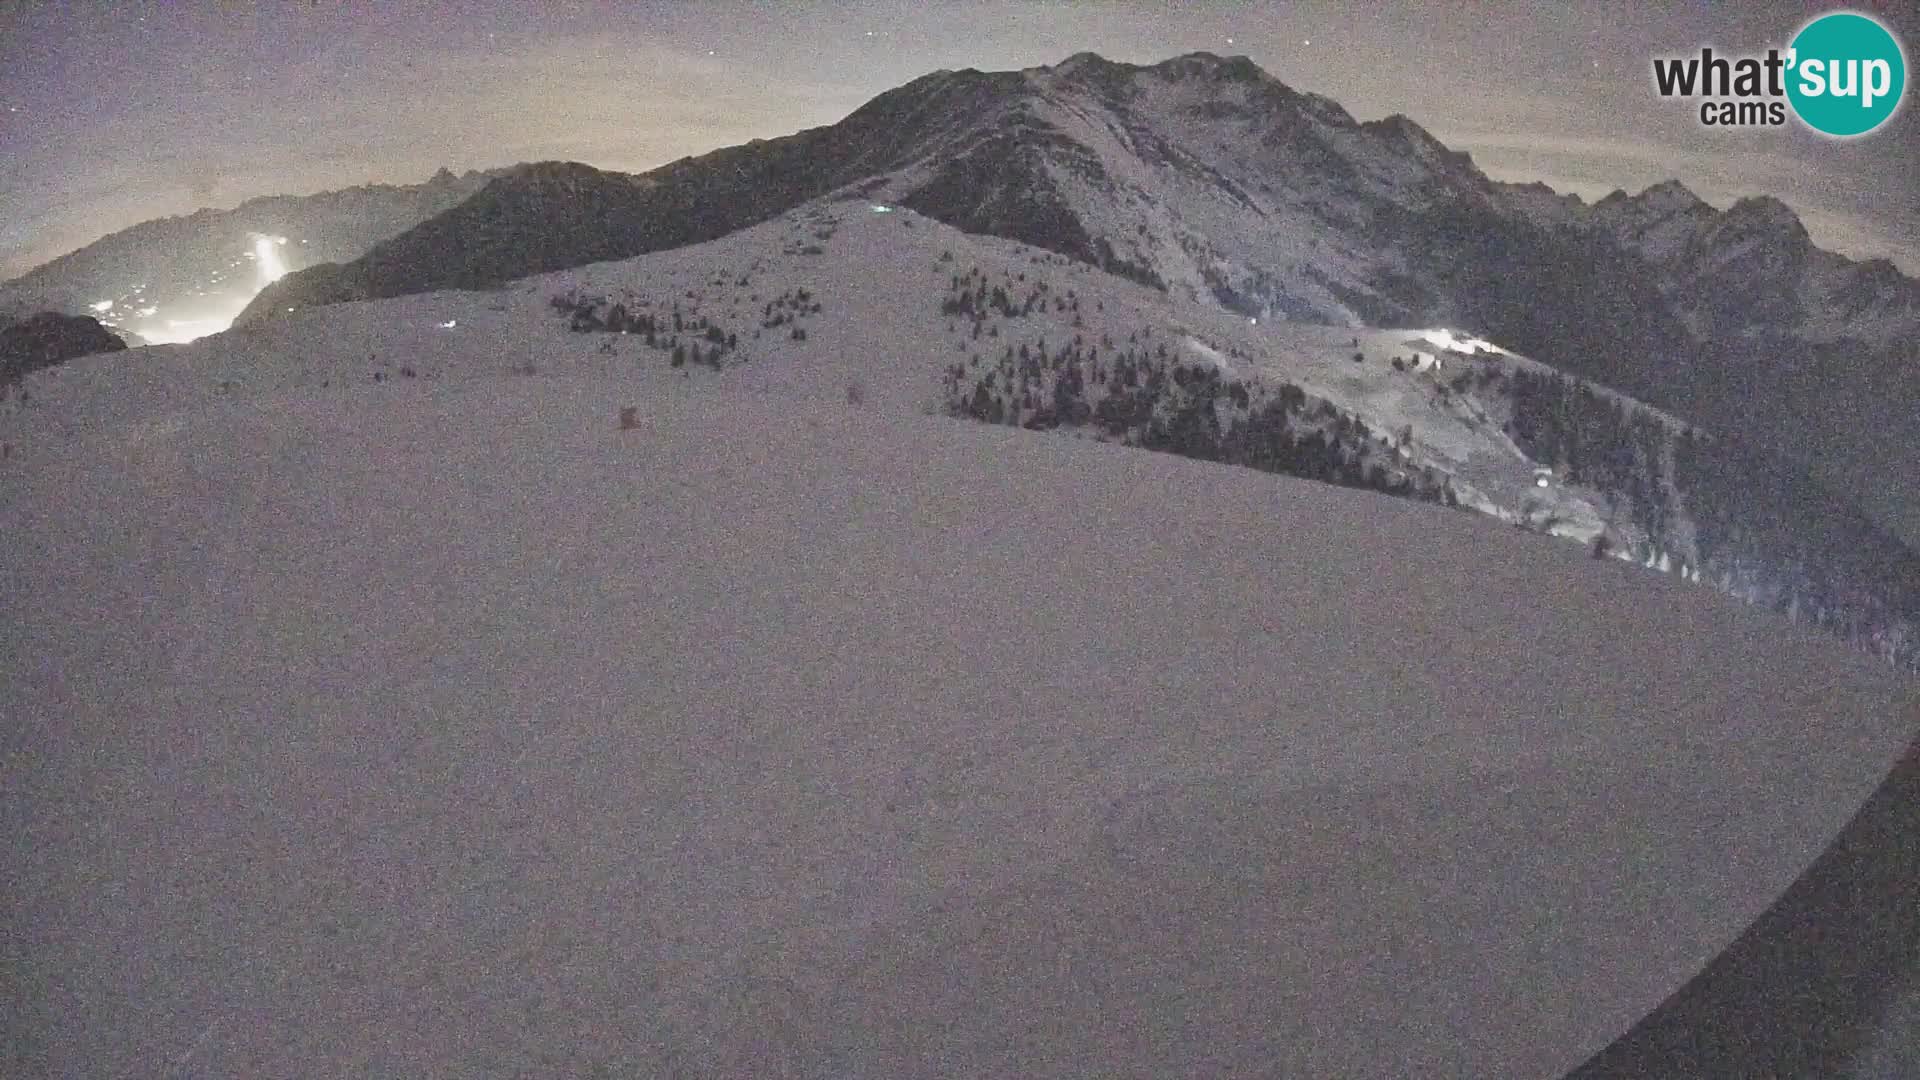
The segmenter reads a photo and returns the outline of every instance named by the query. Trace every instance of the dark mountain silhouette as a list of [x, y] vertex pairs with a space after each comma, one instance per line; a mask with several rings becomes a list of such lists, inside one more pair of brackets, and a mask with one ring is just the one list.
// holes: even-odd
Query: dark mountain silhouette
[[86, 316], [69, 316], [54, 312], [41, 312], [20, 320], [0, 318], [0, 391], [8, 390], [31, 372], [60, 364], [79, 356], [124, 350], [128, 347], [121, 339], [105, 329], [97, 320]]

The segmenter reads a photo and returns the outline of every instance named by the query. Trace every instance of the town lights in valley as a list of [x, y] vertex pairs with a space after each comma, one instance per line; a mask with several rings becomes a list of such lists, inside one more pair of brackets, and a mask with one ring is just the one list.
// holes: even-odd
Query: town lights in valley
[[[214, 272], [190, 293], [197, 299], [168, 305], [164, 317], [159, 304], [148, 304], [132, 311], [142, 321], [129, 327], [153, 344], [181, 344], [224, 331], [256, 295], [291, 272], [279, 250], [289, 242], [287, 237], [255, 233], [250, 234], [250, 247], [233, 258], [226, 269]], [[251, 282], [244, 273], [232, 273], [234, 268], [243, 267], [249, 259], [255, 266]]]

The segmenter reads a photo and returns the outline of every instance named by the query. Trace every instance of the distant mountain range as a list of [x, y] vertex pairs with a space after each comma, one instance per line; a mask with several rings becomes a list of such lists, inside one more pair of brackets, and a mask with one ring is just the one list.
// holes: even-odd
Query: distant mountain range
[[1675, 182], [1589, 204], [1543, 187], [1495, 182], [1402, 115], [1360, 124], [1334, 101], [1287, 87], [1246, 58], [1197, 53], [1142, 67], [1081, 53], [1058, 65], [1016, 72], [940, 71], [883, 94], [837, 124], [675, 162], [636, 177], [563, 162], [524, 166], [494, 179], [471, 198], [344, 263], [299, 272], [258, 297], [243, 320], [316, 304], [494, 284], [538, 273], [713, 239], [834, 191], [856, 190], [968, 231], [1017, 239], [1194, 300], [1246, 315], [1348, 325], [1455, 324], [1723, 431], [1747, 431], [1852, 491], [1910, 539], [1920, 539], [1920, 511], [1901, 478], [1920, 471], [1920, 285], [1884, 260], [1855, 261], [1814, 247], [1790, 208], [1764, 197], [1716, 210]]
[[[457, 181], [445, 174], [404, 204], [450, 203], [354, 257], [310, 266], [263, 290], [237, 321], [248, 334], [338, 303], [477, 289], [729, 238], [742, 264], [700, 270], [701, 291], [726, 288], [729, 308], [762, 304], [746, 266], [820, 256], [857, 278], [906, 273], [895, 232], [839, 263], [826, 245], [856, 202], [899, 209], [982, 238], [1014, 243], [1161, 298], [1150, 312], [1135, 295], [1096, 317], [1060, 289], [1060, 269], [1017, 271], [1004, 253], [945, 268], [933, 286], [884, 301], [878, 280], [836, 298], [858, 323], [883, 325], [882, 303], [939, 312], [839, 357], [872, 377], [894, 348], [966, 357], [889, 374], [900, 396], [973, 419], [1075, 433], [1470, 507], [1715, 585], [1911, 665], [1920, 659], [1920, 505], [1905, 479], [1920, 470], [1920, 285], [1881, 260], [1858, 262], [1816, 248], [1787, 206], [1761, 197], [1717, 211], [1675, 182], [1589, 204], [1540, 186], [1494, 182], [1404, 116], [1360, 124], [1335, 102], [1282, 85], [1245, 58], [1199, 53], [1138, 67], [1079, 53], [1059, 65], [1016, 72], [941, 71], [881, 95], [837, 124], [682, 160], [638, 176], [551, 161]], [[631, 289], [569, 290], [555, 299], [572, 328], [641, 335], [683, 364], [726, 370], [776, 355], [738, 339], [779, 326], [803, 352], [805, 303], [787, 292], [757, 327], [704, 325]], [[440, 348], [407, 328], [375, 352]], [[465, 310], [442, 325], [473, 326], [480, 313]], [[1907, 531], [1907, 544], [1853, 507]], [[1405, 328], [1449, 327], [1435, 343]], [[1197, 328], [1148, 342], [1175, 321]], [[328, 379], [352, 377], [315, 354]]]
[[152, 220], [112, 234], [0, 285], [0, 313], [18, 317], [45, 310], [74, 314], [95, 314], [119, 331], [137, 338], [143, 330], [158, 337], [168, 322], [198, 321], [215, 314], [229, 317], [249, 300], [261, 284], [251, 259], [257, 237], [286, 238], [275, 252], [294, 270], [313, 263], [356, 258], [375, 244], [461, 203], [499, 172], [470, 171], [459, 176], [443, 169], [425, 183], [410, 185], [368, 185], [310, 195], [254, 198], [230, 210], [203, 209], [193, 214]]
[[1696, 582], [1825, 630], [1906, 667], [1920, 666], [1920, 559], [1842, 500], [1772, 456], [1493, 345], [1441, 328], [1352, 328], [1250, 318], [1189, 301], [1012, 240], [961, 232], [896, 206], [834, 195], [708, 243], [535, 276], [492, 291], [448, 290], [308, 309], [125, 361], [96, 356], [29, 379], [32, 403], [0, 404], [0, 436], [22, 446], [83, 436], [89, 430], [171, 430], [167, 418], [238, 395], [264, 400], [393, 384], [551, 375], [597, 380], [637, 401], [684, 394], [774, 394], [800, 402], [833, 402], [875, 422], [912, 411], [1142, 448], [1465, 509]]

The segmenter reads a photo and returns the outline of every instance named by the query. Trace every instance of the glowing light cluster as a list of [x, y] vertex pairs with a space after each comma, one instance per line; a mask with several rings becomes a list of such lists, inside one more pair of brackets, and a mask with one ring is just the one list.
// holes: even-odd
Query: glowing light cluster
[[1424, 339], [1444, 350], [1456, 351], [1468, 353], [1481, 349], [1496, 353], [1504, 351], [1491, 342], [1480, 338], [1456, 336], [1450, 329], [1436, 329], [1423, 332]]
[[[291, 272], [279, 249], [289, 242], [287, 237], [251, 233], [249, 250], [232, 259], [227, 267], [217, 270], [190, 296], [207, 299], [169, 306], [166, 318], [159, 318], [161, 305], [149, 303], [133, 309], [123, 304], [121, 310], [126, 316], [146, 321], [130, 328], [154, 344], [180, 344], [225, 331], [259, 293]], [[250, 260], [254, 267], [253, 282], [247, 282], [245, 275], [232, 272], [247, 265]], [[106, 311], [114, 306], [108, 301], [93, 305], [96, 311]], [[143, 286], [135, 286], [132, 295], [137, 304]]]
[[181, 344], [224, 331], [232, 324], [232, 317], [222, 318], [190, 319], [180, 320], [170, 319], [165, 321], [165, 331], [154, 330], [142, 331], [142, 336], [157, 344]]
[[273, 237], [256, 234], [254, 238], [253, 253], [262, 288], [282, 278], [288, 273], [288, 269], [277, 251], [277, 247], [286, 243], [286, 237]]

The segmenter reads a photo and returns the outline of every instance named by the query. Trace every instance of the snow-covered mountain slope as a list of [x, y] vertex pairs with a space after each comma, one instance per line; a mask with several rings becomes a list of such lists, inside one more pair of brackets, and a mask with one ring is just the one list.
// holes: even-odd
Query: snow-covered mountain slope
[[1792, 212], [1773, 199], [1750, 199], [1718, 212], [1673, 183], [1589, 205], [1538, 188], [1495, 183], [1405, 117], [1358, 123], [1335, 102], [1284, 84], [1244, 58], [1197, 53], [1142, 67], [1082, 53], [1054, 66], [1007, 72], [940, 71], [883, 94], [836, 124], [673, 163], [635, 177], [560, 162], [529, 165], [497, 179], [466, 202], [346, 264], [315, 267], [265, 291], [242, 319], [248, 322], [319, 304], [498, 284], [521, 277], [715, 239], [840, 190], [883, 199], [968, 231], [1019, 240], [1227, 312], [1347, 326], [1455, 326], [1718, 431], [1765, 433], [1836, 487], [1862, 494], [1877, 517], [1920, 544], [1920, 506], [1898, 480], [1920, 466], [1920, 286], [1883, 261], [1857, 262], [1814, 248]]
[[[946, 411], [941, 375], [953, 363], [976, 376], [981, 363], [1079, 342], [1091, 350], [1215, 365], [1228, 379], [1296, 388], [1340, 413], [1381, 432], [1383, 462], [1401, 473], [1433, 470], [1468, 507], [1591, 543], [1616, 515], [1519, 449], [1503, 428], [1512, 411], [1493, 393], [1483, 400], [1456, 384], [1464, 376], [1542, 368], [1481, 341], [1479, 350], [1439, 329], [1359, 330], [1245, 319], [1176, 300], [1049, 253], [1002, 240], [962, 234], [902, 208], [841, 199], [817, 202], [767, 224], [706, 245], [524, 280], [497, 292], [435, 294], [293, 314], [181, 348], [143, 351], [134, 365], [80, 364], [35, 385], [36, 407], [16, 414], [18, 444], [33, 441], [33, 422], [66, 429], [105, 422], [138, 424], [187, 402], [225, 395], [395, 379], [491, 376], [504, 372], [634, 374], [655, 384], [685, 379], [821, 400], [842, 400], [851, 390], [879, 409]], [[961, 274], [996, 287], [1019, 312], [965, 315], [949, 310]], [[691, 354], [687, 368], [672, 366], [675, 346]], [[649, 318], [655, 346], [632, 325]], [[1017, 425], [1033, 418], [1032, 407], [1006, 418]], [[1648, 411], [1676, 431], [1685, 425]]]
[[1827, 629], [1906, 666], [1920, 658], [1920, 561], [1858, 515], [1785, 469], [1767, 469], [1663, 413], [1446, 328], [1349, 329], [1244, 318], [1117, 278], [1070, 259], [996, 238], [966, 235], [902, 208], [835, 198], [711, 243], [527, 279], [490, 293], [437, 293], [287, 313], [184, 348], [140, 350], [127, 365], [88, 360], [36, 378], [30, 405], [0, 405], [0, 435], [25, 452], [46, 433], [108, 424], [133, 428], [221, 396], [417, 379], [490, 378], [504, 373], [617, 375], [654, 387], [691, 383], [818, 401], [858, 399], [875, 411], [949, 413], [1144, 446], [1467, 507], [1531, 529], [1613, 549], [1616, 556], [1705, 583]]
[[[1202, 462], [785, 392], [756, 393], [743, 367], [707, 384], [620, 355], [606, 376], [502, 377], [535, 339], [506, 318], [460, 348], [411, 358], [443, 376], [208, 397], [159, 371], [232, 371], [220, 344], [124, 354], [125, 394], [64, 399], [97, 411], [0, 463], [0, 576], [15, 599], [0, 667], [0, 812], [8, 823], [9, 1075], [617, 1074], [622, 1075], [1558, 1075], [1613, 1038], [1729, 942], [1826, 844], [1912, 735], [1914, 692], [1865, 659], [1706, 593], [1467, 516]], [[798, 383], [854, 346], [826, 321], [838, 299], [818, 280], [822, 307], [806, 345], [766, 376]], [[359, 313], [369, 334], [443, 305], [484, 312], [509, 293], [354, 305], [286, 327]], [[33, 377], [52, 401], [108, 374], [93, 360]], [[344, 327], [274, 374], [319, 375]], [[173, 406], [142, 421], [117, 411], [133, 399]]]

